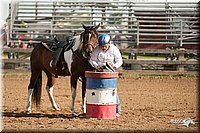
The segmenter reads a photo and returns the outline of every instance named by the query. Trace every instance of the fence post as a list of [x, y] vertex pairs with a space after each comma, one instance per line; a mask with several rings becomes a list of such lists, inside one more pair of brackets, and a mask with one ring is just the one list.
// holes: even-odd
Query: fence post
[[[184, 70], [185, 72], [184, 65], [182, 64], [178, 65], [177, 66], [177, 71], [183, 72]], [[184, 59], [184, 53], [182, 52], [183, 53], [179, 53], [179, 57], [178, 60], [183, 61]], [[180, 48], [179, 50], [186, 50], [184, 48]]]
[[[180, 24], [180, 31], [181, 29], [180, 34], [180, 46], [179, 50], [184, 50], [186, 49], [182, 48], [183, 44], [183, 34], [182, 36], [183, 30], [183, 22], [181, 19]], [[184, 65], [178, 65], [177, 68], [178, 71], [184, 71]], [[179, 53], [179, 59], [177, 59], [181, 61], [184, 60], [184, 53]]]
[[137, 21], [137, 48], [139, 45], [139, 21]]
[[[137, 22], [137, 43], [136, 47], [137, 51], [138, 51], [139, 45], [139, 36], [140, 38], [139, 31], [139, 24], [140, 24], [138, 20]], [[141, 70], [142, 68], [140, 64], [131, 64], [131, 70]], [[131, 58], [128, 59], [132, 59], [137, 60], [137, 56], [138, 52], [137, 52], [133, 53], [130, 53], [129, 57], [133, 57]], [[133, 56], [133, 54], [134, 54], [134, 55]]]
[[181, 28], [180, 35], [180, 47], [182, 47], [183, 43], [183, 34], [182, 36], [183, 30], [183, 21], [181, 19], [180, 24], [180, 30]]

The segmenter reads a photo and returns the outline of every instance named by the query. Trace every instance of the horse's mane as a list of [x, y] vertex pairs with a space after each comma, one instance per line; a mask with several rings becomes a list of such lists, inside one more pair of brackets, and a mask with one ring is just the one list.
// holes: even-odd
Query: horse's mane
[[[75, 36], [74, 37], [75, 41], [74, 42], [75, 44], [74, 45], [75, 49], [72, 50], [75, 50], [73, 51], [78, 50], [79, 53], [82, 49], [83, 45], [83, 40], [82, 35], [77, 35]], [[82, 34], [82, 33], [81, 32], [81, 34]]]
[[83, 43], [83, 36], [86, 31], [84, 31], [79, 35], [74, 37], [77, 39], [75, 39], [75, 43], [79, 44], [78, 49], [77, 47], [78, 52], [81, 52], [84, 44]]

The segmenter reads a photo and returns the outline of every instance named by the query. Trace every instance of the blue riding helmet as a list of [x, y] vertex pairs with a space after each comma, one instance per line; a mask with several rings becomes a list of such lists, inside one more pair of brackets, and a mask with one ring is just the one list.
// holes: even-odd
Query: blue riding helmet
[[110, 36], [107, 34], [101, 34], [99, 37], [98, 41], [100, 46], [105, 45], [110, 41]]

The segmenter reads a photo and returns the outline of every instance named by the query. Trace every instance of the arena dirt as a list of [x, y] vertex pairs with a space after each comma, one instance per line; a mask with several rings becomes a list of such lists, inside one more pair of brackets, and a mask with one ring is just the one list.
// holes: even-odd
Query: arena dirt
[[[103, 119], [85, 118], [81, 116], [76, 118], [72, 118], [70, 109], [71, 103], [71, 92], [69, 82], [69, 77], [60, 77], [58, 78], [54, 88], [54, 93], [55, 99], [61, 110], [56, 112], [51, 106], [47, 93], [45, 89], [46, 79], [45, 74], [43, 77], [42, 100], [41, 109], [37, 110], [33, 106], [31, 114], [26, 114], [25, 110], [27, 98], [27, 88], [29, 83], [30, 71], [4, 70], [2, 75], [3, 97], [3, 127], [4, 131], [139, 131], [182, 131], [197, 132], [199, 120], [198, 115], [198, 76], [196, 72], [187, 72], [183, 73], [175, 72], [149, 71], [121, 71], [122, 75], [117, 80], [117, 86], [122, 108], [122, 114], [119, 118], [111, 120]], [[75, 106], [77, 113], [81, 114], [81, 82], [78, 82], [77, 95]], [[190, 124], [189, 127], [183, 126], [183, 120], [190, 117], [196, 124]]]

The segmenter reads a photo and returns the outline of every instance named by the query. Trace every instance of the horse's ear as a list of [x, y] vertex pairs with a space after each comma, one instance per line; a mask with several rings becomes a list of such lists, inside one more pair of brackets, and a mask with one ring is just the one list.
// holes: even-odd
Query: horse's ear
[[82, 26], [85, 30], [86, 28], [86, 27], [83, 23]]
[[100, 27], [100, 22], [98, 25], [93, 28], [96, 30]]

